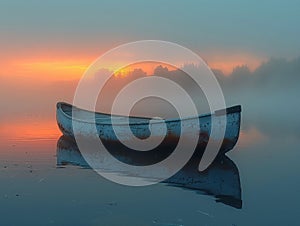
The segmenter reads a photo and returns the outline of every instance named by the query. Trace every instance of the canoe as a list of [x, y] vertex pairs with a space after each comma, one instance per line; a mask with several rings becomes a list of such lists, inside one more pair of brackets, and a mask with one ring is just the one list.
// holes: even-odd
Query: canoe
[[[234, 162], [226, 156], [222, 156], [215, 161], [203, 172], [199, 172], [195, 166], [199, 164], [199, 160], [192, 159], [179, 171], [171, 177], [161, 182], [169, 186], [174, 186], [193, 191], [199, 194], [212, 196], [215, 197], [215, 201], [240, 209], [242, 206], [240, 178], [238, 169]], [[82, 155], [73, 138], [64, 136], [61, 136], [57, 143], [57, 167], [63, 167], [67, 165], [75, 165], [84, 168], [91, 168]], [[111, 166], [103, 170], [115, 172], [119, 174], [126, 173], [126, 172], [117, 171], [114, 165], [107, 164], [106, 166]], [[122, 158], [125, 156], [118, 156], [120, 157], [114, 156], [118, 158]], [[129, 156], [132, 162], [135, 160]], [[135, 176], [140, 176], [136, 174]]]
[[[57, 103], [56, 115], [58, 127], [65, 136], [70, 137], [75, 137], [72, 125], [72, 120], [75, 120], [76, 122], [82, 130], [78, 132], [82, 136], [89, 137], [93, 131], [91, 131], [92, 120], [90, 119], [94, 118], [98, 135], [105, 147], [114, 152], [118, 156], [122, 150], [126, 150], [126, 154], [129, 155], [135, 156], [135, 164], [140, 165], [144, 165], [153, 164], [162, 160], [169, 156], [177, 145], [181, 134], [180, 133], [181, 119], [168, 119], [164, 120], [164, 123], [151, 121], [151, 118], [137, 117], [129, 117], [93, 112], [78, 108], [69, 104], [62, 102]], [[222, 144], [218, 153], [221, 155], [227, 152], [233, 148], [237, 142], [240, 130], [241, 112], [241, 106], [239, 105], [214, 112], [215, 120], [217, 120], [226, 114], [227, 121], [224, 139], [221, 140]], [[124, 127], [124, 124], [129, 121], [131, 132], [137, 137], [141, 139], [147, 138], [151, 134], [149, 127], [153, 125], [156, 129], [155, 129], [157, 137], [164, 136], [161, 143], [156, 147], [148, 151], [137, 151], [127, 147], [121, 142], [131, 138], [125, 133], [125, 132], [117, 137], [114, 131], [113, 126], [120, 130]], [[211, 137], [211, 122], [212, 114], [206, 114], [187, 119], [192, 122], [198, 119], [200, 127], [198, 143], [194, 157], [201, 157], [207, 145], [209, 139], [213, 139], [217, 140], [218, 138]], [[167, 134], [162, 135], [159, 133], [160, 127], [164, 124], [167, 128]], [[71, 112], [76, 112], [76, 115], [80, 115], [80, 118], [73, 117]]]
[[[150, 118], [113, 115], [88, 111], [66, 103], [61, 102], [57, 103], [56, 115], [58, 127], [65, 136], [74, 138], [78, 134], [82, 137], [88, 138], [94, 136], [94, 122], [95, 122], [98, 135], [105, 147], [119, 157], [125, 150], [127, 155], [135, 158], [134, 164], [139, 165], [148, 165], [157, 163], [168, 157], [175, 149], [179, 141], [181, 134], [181, 119], [167, 119], [163, 122], [153, 122]], [[216, 122], [222, 116], [226, 115], [226, 123], [225, 135], [221, 141], [222, 143], [220, 150], [218, 151], [218, 155], [223, 155], [234, 147], [238, 139], [240, 130], [241, 112], [241, 106], [237, 105], [229, 108], [224, 109], [214, 112]], [[132, 138], [125, 131], [123, 134], [116, 136], [114, 128], [120, 131], [129, 121], [130, 130], [137, 138], [144, 139], [152, 135], [149, 129], [150, 126], [156, 127], [154, 136], [163, 141], [160, 144], [151, 150], [147, 151], [137, 151], [124, 145], [124, 141]], [[192, 128], [194, 120], [199, 120], [200, 129], [198, 141], [193, 158], [201, 158], [208, 143], [209, 139], [216, 140], [220, 138], [211, 137], [212, 114], [206, 114], [190, 118], [185, 121], [191, 121], [190, 125]], [[76, 121], [77, 126], [82, 129], [74, 134], [73, 127], [73, 121]], [[167, 126], [167, 134], [160, 134], [163, 126]], [[125, 157], [122, 161], [131, 164]], [[187, 133], [185, 138], [189, 140], [189, 134]], [[73, 112], [76, 112], [76, 117], [73, 117]]]

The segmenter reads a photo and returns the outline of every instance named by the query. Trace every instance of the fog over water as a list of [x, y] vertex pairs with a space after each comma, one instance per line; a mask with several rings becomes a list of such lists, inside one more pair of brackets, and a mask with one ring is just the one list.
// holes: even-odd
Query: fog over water
[[[221, 70], [213, 69], [223, 91], [227, 106], [242, 104], [245, 129], [248, 124], [255, 124], [262, 130], [268, 130], [268, 132], [276, 133], [276, 128], [280, 127], [284, 132], [296, 135], [299, 130], [299, 121], [298, 117], [300, 108], [298, 101], [300, 81], [300, 58], [296, 58], [292, 60], [280, 59], [275, 58], [261, 64], [256, 70], [250, 71], [247, 66], [241, 66], [234, 68], [232, 73], [228, 75], [224, 75]], [[32, 80], [25, 77], [18, 77], [2, 76], [1, 81], [2, 86], [0, 99], [1, 109], [6, 109], [0, 112], [2, 121], [8, 118], [21, 117], [33, 115], [39, 115], [44, 117], [53, 118], [55, 110], [55, 106], [56, 102], [61, 101], [72, 102], [73, 96], [76, 89], [77, 81], [47, 81], [40, 79]], [[154, 72], [155, 75], [171, 79], [176, 82], [181, 86], [190, 94], [197, 106], [199, 113], [207, 113], [209, 109], [203, 93], [192, 80], [192, 79], [180, 70], [169, 70], [160, 66]], [[123, 86], [138, 78], [148, 76], [140, 69], [129, 72], [128, 76], [121, 78], [113, 76], [104, 89], [98, 99], [97, 110], [107, 112], [109, 112], [112, 103], [116, 95]], [[132, 114], [143, 115], [152, 115], [159, 114], [164, 117], [172, 117], [176, 116], [176, 111], [167, 103], [161, 100], [150, 98], [137, 104], [133, 109]], [[196, 67], [192, 65], [186, 65], [190, 67]]]
[[[39, 224], [50, 225], [54, 222], [62, 224], [68, 223], [86, 225], [109, 224], [120, 224], [125, 222], [132, 225], [194, 225], [199, 222], [204, 225], [293, 225], [298, 219], [299, 188], [298, 173], [300, 169], [298, 161], [300, 157], [299, 149], [300, 127], [298, 98], [300, 90], [300, 57], [292, 60], [278, 59], [271, 59], [252, 71], [246, 66], [236, 67], [230, 75], [224, 75], [220, 70], [213, 70], [223, 90], [227, 106], [242, 104], [242, 120], [240, 138], [235, 148], [227, 154], [236, 166], [239, 174], [242, 203], [241, 209], [237, 209], [223, 203], [216, 202], [216, 198], [201, 192], [195, 192], [161, 184], [137, 189], [118, 185], [107, 181], [88, 169], [83, 170], [80, 166], [57, 166], [57, 143], [60, 135], [55, 120], [55, 105], [57, 101], [72, 102], [77, 81], [62, 81], [29, 80], [25, 77], [1, 76], [0, 115], [0, 165], [1, 169], [0, 177], [3, 183], [0, 189], [0, 206], [3, 216], [0, 222], [6, 224], [28, 222]], [[154, 74], [173, 79], [190, 93], [198, 107], [200, 113], [208, 113], [208, 107], [202, 92], [181, 70], [169, 70], [159, 66]], [[134, 79], [146, 75], [142, 70], [136, 70], [124, 78], [113, 77], [101, 95], [97, 106], [98, 110], [109, 111], [110, 104], [119, 87]], [[132, 114], [169, 117], [176, 116], [175, 108], [161, 100], [149, 99], [134, 106]], [[18, 218], [12, 216], [13, 212], [18, 212]], [[32, 216], [32, 211], [39, 213]], [[92, 82], [98, 81], [96, 76]], [[185, 65], [191, 67], [195, 65]]]

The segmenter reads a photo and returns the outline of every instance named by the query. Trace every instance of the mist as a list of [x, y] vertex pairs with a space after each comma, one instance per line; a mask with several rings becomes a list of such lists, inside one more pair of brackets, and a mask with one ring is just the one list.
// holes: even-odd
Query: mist
[[[298, 99], [300, 92], [300, 58], [289, 60], [282, 58], [273, 58], [263, 63], [253, 72], [245, 65], [234, 68], [231, 74], [225, 75], [219, 70], [213, 69], [214, 74], [218, 80], [223, 91], [227, 106], [237, 105], [238, 104], [242, 105], [242, 128], [246, 130], [250, 128], [254, 125], [263, 133], [281, 136], [285, 134], [296, 137], [300, 137], [300, 122], [299, 118], [300, 108]], [[17, 77], [1, 76], [0, 102], [1, 106], [0, 121], [21, 117], [55, 117], [55, 104], [59, 101], [72, 102], [78, 81], [61, 81], [29, 80], [24, 77]], [[174, 70], [167, 70], [169, 69], [158, 65], [154, 72], [154, 76], [161, 76], [173, 80], [189, 93], [200, 114], [209, 112], [209, 107], [204, 94], [191, 78], [180, 69]], [[118, 93], [125, 85], [138, 78], [149, 76], [141, 69], [137, 68], [124, 77], [112, 76], [100, 94], [98, 100], [96, 110], [110, 113], [112, 102]], [[163, 100], [151, 97], [138, 102], [131, 111], [132, 115], [147, 116], [156, 116], [166, 118], [179, 116], [176, 109], [169, 103]], [[97, 77], [102, 75], [98, 73], [91, 81], [93, 83], [97, 82]], [[194, 65], [184, 65], [186, 66], [198, 68]]]

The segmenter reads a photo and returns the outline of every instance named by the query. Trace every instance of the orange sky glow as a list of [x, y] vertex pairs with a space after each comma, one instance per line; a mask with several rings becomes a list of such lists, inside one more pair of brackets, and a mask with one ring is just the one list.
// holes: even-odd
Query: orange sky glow
[[[0, 63], [2, 75], [17, 76], [23, 76], [33, 78], [33, 77], [41, 79], [52, 80], [79, 80], [88, 67], [88, 66], [96, 59], [90, 56], [85, 56], [78, 58], [68, 58], [66, 57], [58, 59], [44, 57], [29, 59], [31, 58], [21, 59], [16, 59]], [[259, 66], [264, 59], [247, 54], [239, 54], [231, 55], [216, 54], [207, 56], [206, 61], [211, 68], [221, 70], [225, 75], [229, 75], [235, 67], [239, 66], [246, 65], [253, 71]], [[130, 71], [132, 71], [136, 68], [141, 68], [148, 74], [152, 74], [156, 66], [161, 65], [161, 63], [151, 64], [148, 62], [143, 64], [133, 65], [119, 70], [117, 74], [121, 75], [120, 77]], [[113, 62], [106, 66], [106, 68], [112, 71], [116, 72], [116, 68], [121, 67], [121, 63]], [[171, 70], [175, 68], [167, 65], [162, 65], [169, 68]]]
[[[33, 92], [31, 87], [35, 87], [42, 80], [47, 83], [54, 81], [78, 81], [82, 76], [87, 68], [96, 58], [91, 56], [82, 56], [75, 58], [66, 56], [57, 58], [53, 57], [41, 57], [31, 58], [23, 58], [7, 59], [0, 62], [0, 75], [10, 79], [13, 83], [13, 89], [18, 88], [19, 93], [28, 93]], [[33, 139], [57, 138], [60, 134], [53, 117], [37, 122], [35, 118], [32, 122], [23, 121], [12, 124], [13, 120], [9, 120], [9, 124], [1, 123], [1, 129], [0, 136], [8, 138], [13, 137], [16, 139]], [[206, 58], [206, 61], [211, 68], [222, 70], [227, 76], [231, 73], [234, 67], [244, 65], [248, 65], [250, 70], [254, 70], [261, 64], [262, 59], [248, 54], [244, 54], [228, 56], [214, 54]], [[166, 67], [170, 70], [174, 70], [177, 68], [161, 63], [149, 62], [134, 64], [119, 70], [121, 63], [112, 62], [105, 67], [114, 72], [116, 76], [125, 77], [128, 72], [132, 71], [136, 68], [140, 68], [149, 75], [153, 74], [155, 68], [159, 65]], [[51, 102], [51, 110], [53, 101], [60, 98], [49, 99], [48, 96], [60, 95], [60, 92], [51, 90], [47, 93], [40, 96], [32, 95], [27, 97], [33, 102], [38, 104], [40, 100]], [[257, 131], [251, 130], [251, 136], [256, 138], [262, 136]], [[71, 87], [69, 90], [63, 89], [65, 95], [74, 91]], [[247, 143], [247, 139], [243, 139], [243, 133], [241, 136], [242, 144]], [[18, 76], [24, 78], [18, 81]], [[3, 95], [13, 95], [9, 92]], [[17, 101], [24, 100], [17, 97]], [[23, 86], [28, 88], [21, 89]], [[12, 90], [9, 86], [7, 89]], [[22, 133], [22, 137], [18, 136]], [[62, 99], [65, 100], [66, 96]]]

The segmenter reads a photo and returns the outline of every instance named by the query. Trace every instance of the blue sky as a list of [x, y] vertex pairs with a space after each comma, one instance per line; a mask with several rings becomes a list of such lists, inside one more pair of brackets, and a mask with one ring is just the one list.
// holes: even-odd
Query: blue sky
[[246, 52], [257, 56], [270, 57], [283, 57], [292, 58], [298, 56], [300, 51], [300, 44], [299, 40], [300, 34], [299, 24], [300, 20], [300, 1], [192, 1], [74, 1], [36, 1], [30, 0], [26, 1], [0, 0], [0, 26], [1, 34], [0, 47], [5, 50], [1, 55], [25, 54], [42, 51], [79, 52], [97, 51], [102, 52], [119, 44], [142, 39], [159, 39], [176, 42], [204, 55], [213, 52], [231, 53], [236, 52]]

